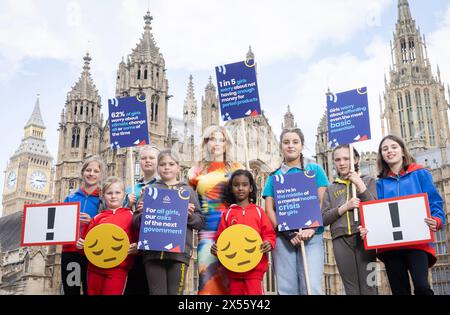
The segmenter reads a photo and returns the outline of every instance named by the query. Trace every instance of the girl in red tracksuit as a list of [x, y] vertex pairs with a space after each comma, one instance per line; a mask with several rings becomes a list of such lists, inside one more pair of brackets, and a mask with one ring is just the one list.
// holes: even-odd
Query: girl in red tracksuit
[[[268, 217], [265, 213], [263, 209], [253, 203], [256, 202], [257, 187], [252, 175], [248, 170], [237, 170], [232, 175], [225, 190], [225, 199], [227, 203], [231, 205], [228, 210], [223, 213], [219, 227], [216, 236], [216, 241], [223, 230], [232, 225], [237, 224], [242, 224], [250, 226], [260, 234], [263, 242], [260, 249], [263, 254], [275, 249], [276, 235]], [[229, 271], [229, 294], [234, 295], [263, 295], [262, 281], [264, 275], [268, 268], [268, 257], [264, 254], [259, 264], [253, 269], [247, 272], [239, 273]], [[211, 253], [217, 255], [217, 245], [213, 244], [211, 248]]]
[[87, 273], [87, 277], [88, 295], [123, 295], [129, 271], [133, 265], [133, 254], [137, 253], [137, 246], [136, 241], [138, 237], [137, 233], [132, 230], [132, 213], [130, 209], [122, 207], [125, 196], [125, 189], [123, 181], [116, 177], [110, 177], [105, 182], [102, 188], [103, 196], [105, 200], [106, 208], [93, 218], [88, 227], [83, 234], [83, 238], [77, 242], [77, 249], [84, 249], [84, 239], [90, 230], [99, 225], [108, 223], [116, 225], [125, 231], [130, 241], [130, 247], [128, 251], [128, 256], [119, 266], [108, 269], [104, 269], [96, 266], [89, 262]]

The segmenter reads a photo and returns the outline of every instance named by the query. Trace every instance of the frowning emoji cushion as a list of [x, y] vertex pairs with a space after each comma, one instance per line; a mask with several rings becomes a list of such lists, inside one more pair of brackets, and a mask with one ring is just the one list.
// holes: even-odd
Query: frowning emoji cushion
[[93, 265], [105, 269], [113, 268], [119, 265], [127, 258], [130, 245], [129, 239], [125, 231], [116, 225], [112, 224], [108, 224], [101, 224], [95, 227], [86, 235], [84, 243], [84, 251], [87, 258]]
[[246, 225], [236, 224], [225, 229], [220, 235], [217, 241], [217, 255], [219, 260], [224, 267], [231, 271], [239, 273], [250, 271], [258, 265], [262, 257], [261, 249], [262, 239], [258, 232], [254, 229]]

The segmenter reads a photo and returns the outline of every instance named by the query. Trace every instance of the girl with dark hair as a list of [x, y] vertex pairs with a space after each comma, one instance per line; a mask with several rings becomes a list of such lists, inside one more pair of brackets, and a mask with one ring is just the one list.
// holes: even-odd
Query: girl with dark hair
[[[446, 223], [443, 208], [443, 201], [433, 182], [430, 172], [414, 161], [402, 139], [391, 134], [382, 139], [379, 146], [377, 163], [379, 174], [379, 178], [377, 182], [377, 189], [378, 199], [384, 199], [423, 193], [427, 193], [432, 218], [424, 218], [424, 222], [433, 233], [440, 229]], [[434, 294], [428, 282], [428, 268], [436, 263], [436, 253], [432, 243], [426, 244], [410, 245], [388, 249], [381, 249], [376, 252], [378, 256], [384, 263], [393, 295], [411, 295], [410, 274], [414, 287], [414, 294], [419, 295], [430, 295]], [[361, 228], [361, 236], [364, 237], [370, 231]]]
[[[216, 237], [216, 241], [225, 229], [234, 224], [243, 224], [252, 227], [260, 234], [263, 241], [260, 248], [261, 253], [267, 253], [275, 248], [276, 237], [275, 232], [268, 217], [262, 208], [253, 203], [256, 202], [257, 190], [256, 184], [252, 175], [248, 170], [237, 170], [232, 175], [225, 190], [225, 201], [231, 205], [226, 212], [222, 215]], [[229, 295], [263, 295], [262, 283], [263, 277], [268, 268], [268, 257], [264, 254], [259, 264], [253, 269], [244, 273], [228, 272], [229, 276]], [[211, 247], [211, 254], [217, 255], [217, 245], [214, 243]]]
[[[340, 145], [333, 150], [332, 157], [338, 176], [328, 188], [325, 194], [322, 207], [323, 222], [324, 226], [330, 225], [331, 234], [333, 241], [333, 249], [337, 266], [345, 288], [346, 295], [372, 295], [376, 294], [376, 290], [375, 286], [369, 286], [367, 279], [372, 269], [366, 267], [376, 261], [375, 251], [365, 251], [362, 239], [359, 234], [358, 229], [360, 223], [353, 220], [353, 213], [354, 209], [359, 207], [360, 201], [367, 201], [376, 199], [376, 186], [375, 179], [364, 175], [360, 176], [357, 172], [359, 168], [359, 153], [354, 149], [355, 164], [354, 167], [356, 171], [352, 172], [350, 162], [350, 152], [349, 145]], [[353, 196], [351, 186], [353, 183], [356, 187], [357, 196]]]
[[[309, 268], [309, 276], [311, 287], [311, 293], [315, 295], [322, 295], [322, 285], [324, 262], [323, 236], [322, 235], [324, 228], [318, 228], [304, 229], [300, 231], [290, 231], [278, 233], [277, 240], [277, 246], [273, 254], [274, 265], [276, 274], [278, 293], [290, 295], [307, 295], [307, 290], [303, 262], [302, 252], [300, 246], [304, 240], [307, 263]], [[323, 197], [328, 184], [328, 180], [323, 169], [319, 165], [311, 163], [305, 164], [302, 152], [304, 143], [304, 136], [300, 129], [297, 128], [293, 129], [284, 129], [280, 137], [280, 150], [283, 156], [283, 162], [279, 169], [270, 175], [281, 175], [309, 171], [314, 171], [320, 204], [322, 204]], [[265, 210], [269, 217], [274, 228], [278, 227], [274, 204], [274, 197], [273, 176], [269, 176], [263, 194], [265, 201]]]

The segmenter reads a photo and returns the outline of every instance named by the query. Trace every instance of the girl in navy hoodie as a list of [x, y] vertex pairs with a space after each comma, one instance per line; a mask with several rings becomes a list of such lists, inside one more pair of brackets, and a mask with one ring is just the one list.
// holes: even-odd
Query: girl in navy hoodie
[[[85, 160], [81, 168], [81, 178], [82, 180], [80, 188], [74, 193], [69, 194], [63, 202], [80, 202], [80, 215], [81, 231], [80, 236], [91, 220], [99, 212], [100, 198], [100, 185], [105, 169], [103, 161], [96, 155]], [[85, 256], [79, 252], [75, 245], [64, 245], [62, 250], [61, 259], [61, 273], [64, 295], [81, 295], [81, 287], [83, 294], [87, 295], [87, 283], [86, 279], [87, 269], [87, 260]]]
[[[423, 193], [427, 193], [432, 218], [424, 218], [424, 222], [428, 225], [431, 231], [435, 232], [441, 228], [445, 222], [443, 207], [443, 201], [433, 182], [430, 172], [414, 162], [414, 158], [409, 153], [402, 139], [392, 135], [387, 135], [380, 143], [377, 162], [379, 173], [377, 184], [378, 199], [384, 199]], [[414, 294], [419, 295], [432, 295], [433, 292], [428, 281], [428, 268], [436, 263], [436, 253], [432, 243], [427, 244], [410, 245], [377, 251], [378, 256], [384, 263], [393, 295], [411, 295], [411, 290], [408, 272], [411, 276], [414, 287]], [[360, 229], [363, 237], [368, 233], [367, 229]]]

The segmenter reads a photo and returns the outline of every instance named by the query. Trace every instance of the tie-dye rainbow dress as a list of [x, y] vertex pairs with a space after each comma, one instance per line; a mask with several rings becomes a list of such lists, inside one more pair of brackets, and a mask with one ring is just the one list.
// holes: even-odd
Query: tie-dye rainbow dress
[[211, 245], [215, 242], [215, 238], [222, 214], [227, 208], [224, 202], [224, 189], [233, 171], [244, 168], [240, 163], [233, 163], [231, 171], [226, 171], [225, 163], [221, 162], [212, 162], [206, 173], [202, 174], [200, 167], [196, 166], [189, 171], [189, 183], [196, 189], [202, 212], [206, 219], [206, 224], [203, 230], [199, 231], [198, 257], [199, 273], [199, 285], [198, 294], [203, 295], [221, 295], [228, 294], [228, 279], [227, 272], [223, 266], [219, 263], [217, 257], [210, 253]]

